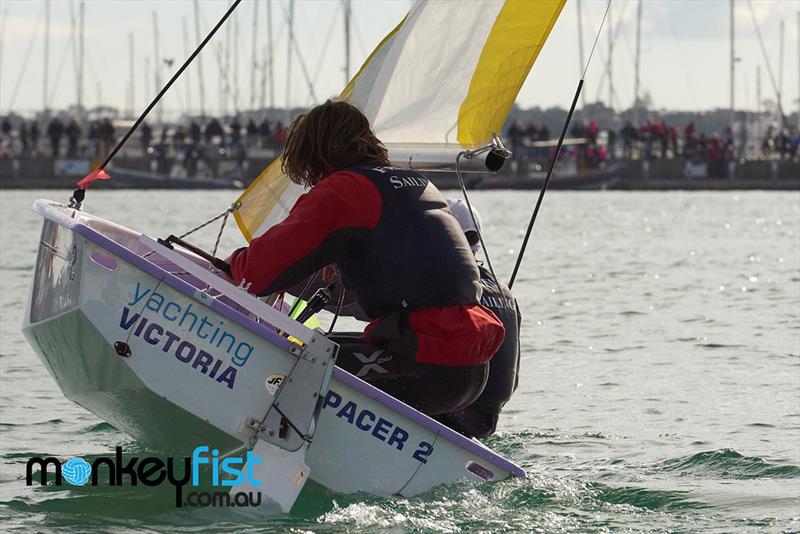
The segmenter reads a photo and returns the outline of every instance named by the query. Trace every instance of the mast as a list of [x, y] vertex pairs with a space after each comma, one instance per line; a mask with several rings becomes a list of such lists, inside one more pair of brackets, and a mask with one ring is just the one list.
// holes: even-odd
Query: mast
[[[232, 25], [228, 24], [225, 29], [226, 33], [225, 36], [224, 61], [220, 75], [224, 78], [223, 86], [225, 89], [221, 108], [223, 116], [227, 114], [230, 95], [230, 78], [232, 73], [231, 64], [231, 35]], [[228, 5], [230, 6], [232, 0], [229, 0]]]
[[[582, 75], [585, 64], [584, 52], [583, 37], [582, 14], [582, 0], [576, 0], [578, 30], [579, 56], [579, 75]], [[585, 93], [581, 92], [581, 105], [584, 109], [586, 104], [585, 99]]]
[[7, 9], [3, 9], [0, 13], [0, 79], [2, 79], [2, 60], [4, 48], [5, 30], [5, 26], [7, 18]]
[[267, 0], [267, 22], [268, 28], [267, 59], [267, 71], [269, 79], [270, 109], [275, 109], [275, 101], [274, 97], [275, 93], [274, 82], [273, 59], [273, 47], [272, 14], [272, 0]]
[[[797, 128], [800, 132], [800, 39], [797, 40], [798, 46], [798, 98], [797, 103], [798, 101], [797, 115], [796, 120], [797, 118]], [[800, 37], [800, 9], [798, 12], [798, 34]]]
[[48, 91], [49, 56], [50, 15], [50, 0], [45, 0], [45, 20], [44, 43], [44, 56], [43, 60], [44, 64], [43, 75], [43, 89], [42, 96], [43, 102], [42, 109], [47, 113], [48, 103], [47, 95]]
[[[783, 85], [784, 63], [784, 20], [780, 20], [780, 40], [779, 53], [778, 76], [778, 107], [782, 110]], [[781, 122], [784, 120], [781, 117]]]
[[233, 89], [233, 107], [234, 115], [238, 115], [239, 111], [239, 87], [241, 86], [239, 82], [239, 62], [241, 49], [239, 45], [239, 39], [240, 35], [239, 26], [239, 19], [235, 17], [233, 20], [233, 37], [232, 41], [233, 69], [233, 78], [234, 82]]
[[84, 1], [81, 1], [79, 7], [79, 26], [78, 39], [79, 43], [78, 48], [79, 52], [78, 53], [79, 62], [78, 67], [78, 80], [77, 103], [79, 110], [83, 110], [83, 93], [84, 67], [84, 18], [85, 8]]
[[350, 79], [350, 28], [351, 6], [351, 0], [342, 0], [343, 4], [344, 17], [344, 33], [345, 55], [344, 69], [345, 79], [345, 86], [349, 83]]
[[734, 29], [735, 29], [734, 22], [734, 0], [729, 0], [730, 14], [730, 115], [731, 115], [730, 119], [731, 127], [733, 126], [735, 115], [735, 45], [734, 36], [735, 38]]
[[291, 90], [291, 75], [293, 36], [294, 3], [294, 0], [289, 0], [288, 26], [287, 39], [287, 60], [286, 93], [286, 108], [287, 118], [290, 119], [291, 115], [290, 94]]
[[253, 2], [253, 9], [252, 49], [251, 56], [251, 79], [250, 102], [250, 108], [252, 111], [255, 107], [256, 99], [256, 73], [258, 69], [257, 44], [258, 26], [258, 2]]
[[[152, 10], [152, 15], [154, 34], [154, 75], [155, 91], [158, 91], [161, 86], [160, 79], [160, 72], [159, 43], [159, 35], [156, 12]], [[163, 120], [163, 106], [159, 106], [157, 110], [157, 121], [160, 125]]]
[[130, 65], [129, 98], [129, 115], [133, 117], [136, 108], [135, 101], [135, 54], [134, 35], [131, 31], [129, 34], [129, 61]]
[[[188, 31], [188, 25], [186, 17], [182, 17], [183, 41], [185, 50], [187, 54], [191, 53], [189, 42]], [[186, 110], [187, 114], [191, 115], [191, 84], [190, 79], [187, 75], [186, 80], [185, 88], [186, 98]]]
[[612, 113], [612, 122], [613, 120], [613, 113], [614, 107], [613, 100], [614, 96], [613, 81], [612, 59], [613, 55], [613, 43], [614, 39], [613, 35], [612, 14], [611, 4], [609, 3], [607, 19], [608, 23], [608, 33], [609, 37], [608, 48], [607, 69], [609, 82], [609, 91], [608, 106]]
[[642, 0], [638, 0], [637, 7], [636, 43], [635, 58], [635, 69], [634, 92], [634, 123], [639, 124], [638, 110], [640, 106], [640, 70], [641, 48], [641, 29], [642, 7]]
[[[205, 95], [204, 80], [202, 70], [202, 53], [197, 58], [197, 67], [199, 86], [200, 112], [202, 117], [205, 118]], [[196, 38], [198, 42], [201, 42], [201, 38], [199, 16], [199, 5], [198, 0], [194, 0], [194, 10], [195, 28]]]
[[761, 67], [758, 63], [756, 71], [756, 126], [755, 128], [756, 144], [757, 149], [760, 148], [760, 144], [762, 135], [762, 103], [761, 80]]

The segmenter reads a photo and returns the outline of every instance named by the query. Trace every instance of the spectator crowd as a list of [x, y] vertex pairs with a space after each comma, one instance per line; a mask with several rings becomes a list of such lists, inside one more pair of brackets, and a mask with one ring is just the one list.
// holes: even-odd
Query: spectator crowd
[[[618, 130], [611, 128], [601, 129], [595, 120], [584, 121], [579, 119], [573, 122], [562, 156], [575, 159], [580, 168], [596, 168], [611, 160], [642, 160], [682, 158], [688, 162], [707, 164], [711, 176], [724, 174], [728, 162], [742, 158], [743, 144], [736, 139], [732, 128], [728, 126], [722, 134], [717, 133], [707, 134], [699, 131], [692, 120], [680, 130], [676, 126], [660, 120], [646, 120], [638, 126], [629, 120]], [[521, 120], [515, 120], [507, 130], [507, 138], [513, 152], [522, 160], [548, 159], [555, 147], [555, 142], [546, 126], [539, 127], [531, 122], [526, 125]], [[794, 160], [800, 158], [800, 135], [796, 128], [779, 129], [769, 126], [761, 142], [760, 157], [767, 159]]]

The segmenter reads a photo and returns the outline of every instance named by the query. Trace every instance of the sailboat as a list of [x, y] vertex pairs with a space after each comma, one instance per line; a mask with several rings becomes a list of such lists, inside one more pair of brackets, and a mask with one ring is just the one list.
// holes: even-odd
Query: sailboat
[[[157, 239], [88, 213], [79, 206], [38, 199], [32, 207], [44, 220], [23, 332], [66, 397], [153, 449], [181, 455], [201, 444], [218, 450], [222, 456], [246, 449], [261, 460], [254, 468], [266, 485], [256, 488], [288, 512], [309, 478], [333, 492], [412, 496], [463, 479], [480, 483], [525, 475], [522, 469], [478, 441], [467, 438], [334, 365], [338, 346], [324, 335], [219, 276], [224, 263], [178, 238]], [[445, 2], [419, 0], [369, 57], [339, 97], [362, 109], [389, 150], [393, 164], [425, 170], [454, 169], [465, 153], [463, 168], [495, 166], [500, 146], [497, 135], [520, 88], [559, 15], [565, 0]], [[248, 241], [283, 219], [302, 190], [282, 175], [279, 161], [268, 167], [225, 213], [232, 213]]]

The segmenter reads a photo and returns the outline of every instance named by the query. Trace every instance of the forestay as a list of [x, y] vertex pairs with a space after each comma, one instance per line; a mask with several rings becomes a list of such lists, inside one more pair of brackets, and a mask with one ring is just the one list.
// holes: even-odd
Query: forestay
[[[436, 147], [473, 148], [486, 145], [494, 132], [499, 132], [520, 89], [559, 15], [566, 0], [476, 0], [469, 2], [444, 2], [417, 0], [405, 18], [382, 41], [342, 92], [340, 98], [358, 107], [369, 119], [378, 137], [386, 143], [391, 155], [392, 146], [408, 144]], [[268, 166], [239, 199], [235, 217], [243, 234], [249, 241], [283, 219], [303, 191], [302, 187], [292, 183], [280, 172], [280, 159]]]

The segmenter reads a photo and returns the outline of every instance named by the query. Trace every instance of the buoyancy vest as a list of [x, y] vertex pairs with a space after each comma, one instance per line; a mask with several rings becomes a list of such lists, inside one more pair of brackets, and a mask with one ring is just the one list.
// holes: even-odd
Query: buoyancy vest
[[501, 322], [480, 303], [481, 291], [480, 276], [470, 247], [458, 223], [450, 213], [445, 199], [434, 185], [424, 176], [410, 169], [361, 165], [346, 169], [366, 177], [378, 190], [382, 204], [379, 219], [372, 231], [356, 237], [337, 262], [346, 286], [356, 294], [359, 303], [368, 316], [376, 318], [365, 331], [370, 340], [400, 354], [413, 355], [417, 362], [447, 365], [473, 365], [488, 361], [504, 338]]
[[509, 288], [501, 282], [496, 283], [490, 272], [484, 268], [480, 266], [481, 283], [483, 290], [481, 303], [492, 311], [501, 321], [505, 329], [505, 339], [490, 361], [490, 368], [489, 377], [482, 394], [470, 407], [491, 413], [499, 414], [504, 405], [508, 402], [517, 387], [519, 378], [520, 352], [520, 332], [521, 316], [518, 305]]

